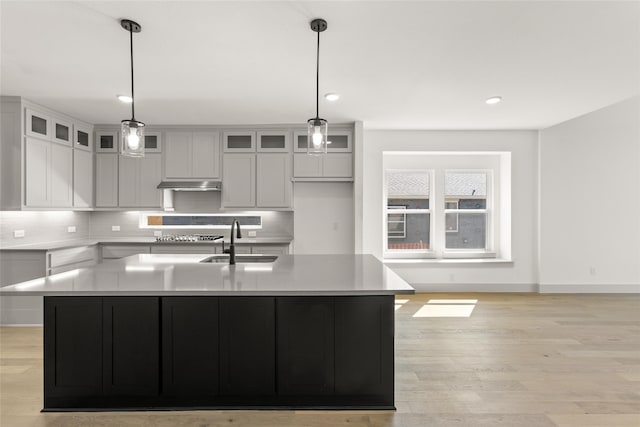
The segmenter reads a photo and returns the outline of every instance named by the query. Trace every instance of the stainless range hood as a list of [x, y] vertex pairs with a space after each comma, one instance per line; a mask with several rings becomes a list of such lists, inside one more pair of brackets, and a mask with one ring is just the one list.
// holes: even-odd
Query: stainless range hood
[[199, 181], [163, 181], [156, 187], [163, 190], [163, 209], [166, 211], [174, 211], [174, 199], [173, 195], [174, 191], [189, 191], [193, 192], [204, 191], [221, 191], [222, 183], [219, 181], [207, 181], [203, 180]]
[[157, 187], [158, 189], [180, 191], [221, 191], [222, 185], [220, 181], [162, 181]]

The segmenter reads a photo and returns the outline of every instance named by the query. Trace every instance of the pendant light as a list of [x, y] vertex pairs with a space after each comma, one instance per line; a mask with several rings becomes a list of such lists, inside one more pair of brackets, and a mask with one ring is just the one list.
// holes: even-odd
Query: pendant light
[[129, 32], [130, 38], [130, 55], [131, 77], [131, 100], [132, 118], [129, 120], [122, 120], [121, 125], [121, 154], [125, 156], [136, 157], [144, 157], [144, 132], [145, 124], [135, 119], [134, 75], [133, 58], [133, 33], [140, 33], [141, 27], [138, 23], [124, 18], [120, 23], [122, 27]]
[[308, 120], [307, 153], [311, 155], [318, 155], [327, 153], [328, 124], [326, 120], [319, 117], [319, 59], [320, 37], [320, 32], [327, 30], [327, 22], [323, 19], [313, 19], [310, 24], [311, 30], [317, 33], [317, 55], [316, 84], [316, 116]]

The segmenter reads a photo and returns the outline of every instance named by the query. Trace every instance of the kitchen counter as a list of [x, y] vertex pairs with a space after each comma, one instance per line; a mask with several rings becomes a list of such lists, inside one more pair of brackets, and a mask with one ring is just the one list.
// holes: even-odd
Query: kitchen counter
[[226, 295], [387, 295], [407, 293], [414, 293], [414, 289], [381, 262], [371, 255], [280, 255], [274, 263], [239, 263], [233, 266], [223, 263], [199, 263], [211, 254], [140, 254], [86, 268], [82, 268], [0, 288], [0, 295], [69, 296], [89, 295], [102, 296], [132, 296], [161, 295], [165, 296]]
[[0, 295], [44, 296], [44, 411], [217, 409], [394, 409], [394, 294], [413, 293], [413, 288], [372, 255], [281, 255], [272, 263], [247, 262], [234, 265], [198, 262], [211, 254], [138, 254], [92, 267], [77, 269], [4, 287]]
[[[84, 246], [90, 246], [100, 244], [137, 244], [160, 245], [174, 244], [193, 245], [205, 245], [220, 244], [220, 240], [214, 241], [185, 242], [183, 241], [156, 241], [156, 237], [124, 237], [120, 238], [104, 237], [96, 237], [98, 238], [68, 240], [19, 245], [2, 245], [0, 251], [43, 251], [63, 249]], [[294, 239], [285, 235], [280, 237], [260, 237], [236, 239], [235, 244], [240, 245], [269, 244], [289, 244]], [[229, 243], [229, 238], [224, 238], [225, 243]]]

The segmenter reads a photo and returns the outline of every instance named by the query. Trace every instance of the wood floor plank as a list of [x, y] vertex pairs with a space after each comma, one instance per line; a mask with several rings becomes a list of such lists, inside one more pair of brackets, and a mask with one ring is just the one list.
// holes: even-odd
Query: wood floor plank
[[[398, 298], [405, 300], [396, 311], [396, 411], [203, 411], [104, 413], [38, 413], [42, 406], [42, 329], [35, 327], [0, 327], [0, 426], [21, 427], [122, 427], [156, 427], [271, 426], [430, 427], [470, 426], [541, 427], [640, 426], [640, 295], [618, 295], [463, 294], [423, 294]], [[434, 299], [466, 300], [478, 299], [469, 317], [413, 317], [420, 309]]]

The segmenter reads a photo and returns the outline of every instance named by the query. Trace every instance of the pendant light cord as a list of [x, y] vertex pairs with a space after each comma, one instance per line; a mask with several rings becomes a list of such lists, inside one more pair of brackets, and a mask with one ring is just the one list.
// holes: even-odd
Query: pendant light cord
[[132, 28], [133, 24], [130, 24], [129, 33], [130, 31], [130, 54], [131, 76], [131, 86], [132, 108], [132, 121], [135, 121], [135, 110], [134, 103], [135, 105], [134, 88], [134, 77], [133, 54], [133, 33]]
[[320, 37], [320, 31], [318, 31], [317, 34], [317, 58], [316, 89], [316, 119], [320, 118], [319, 117], [319, 59]]

